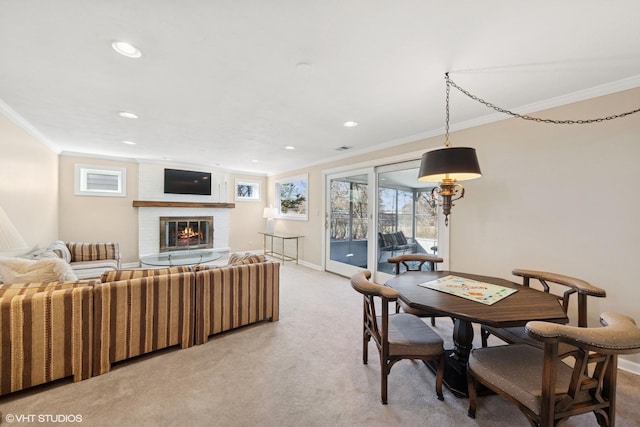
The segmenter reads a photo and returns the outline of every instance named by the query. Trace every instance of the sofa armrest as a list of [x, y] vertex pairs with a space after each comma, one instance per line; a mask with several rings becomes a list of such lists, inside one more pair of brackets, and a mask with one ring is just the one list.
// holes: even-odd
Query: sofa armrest
[[92, 374], [93, 328], [93, 286], [89, 284], [70, 283], [17, 285], [4, 285], [0, 305], [0, 395], [71, 376], [77, 381], [89, 378]]

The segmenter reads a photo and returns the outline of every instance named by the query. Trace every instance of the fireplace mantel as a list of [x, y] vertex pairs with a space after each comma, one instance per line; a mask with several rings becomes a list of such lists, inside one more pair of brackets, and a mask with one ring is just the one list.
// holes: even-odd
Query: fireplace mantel
[[235, 203], [204, 202], [188, 202], [166, 201], [147, 201], [133, 200], [133, 207], [162, 207], [195, 208], [235, 208]]

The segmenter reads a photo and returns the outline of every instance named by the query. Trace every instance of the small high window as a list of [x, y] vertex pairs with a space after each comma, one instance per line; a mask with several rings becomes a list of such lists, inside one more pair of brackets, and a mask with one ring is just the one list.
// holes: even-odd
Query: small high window
[[99, 196], [122, 197], [126, 197], [126, 169], [117, 167], [83, 165], [75, 164], [75, 195], [88, 196]]

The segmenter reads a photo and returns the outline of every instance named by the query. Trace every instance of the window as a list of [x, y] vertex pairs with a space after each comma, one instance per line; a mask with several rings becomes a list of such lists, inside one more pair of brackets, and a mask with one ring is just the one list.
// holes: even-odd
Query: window
[[117, 167], [83, 165], [75, 164], [75, 195], [88, 196], [126, 197], [126, 169]]

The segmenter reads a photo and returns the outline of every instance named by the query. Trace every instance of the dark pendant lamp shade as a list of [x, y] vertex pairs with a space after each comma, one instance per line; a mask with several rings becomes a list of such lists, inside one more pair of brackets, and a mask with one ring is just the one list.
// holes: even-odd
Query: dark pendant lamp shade
[[437, 182], [447, 178], [458, 181], [473, 179], [481, 176], [481, 172], [478, 161], [475, 149], [467, 147], [449, 147], [424, 153], [422, 157], [418, 179], [422, 181]]

